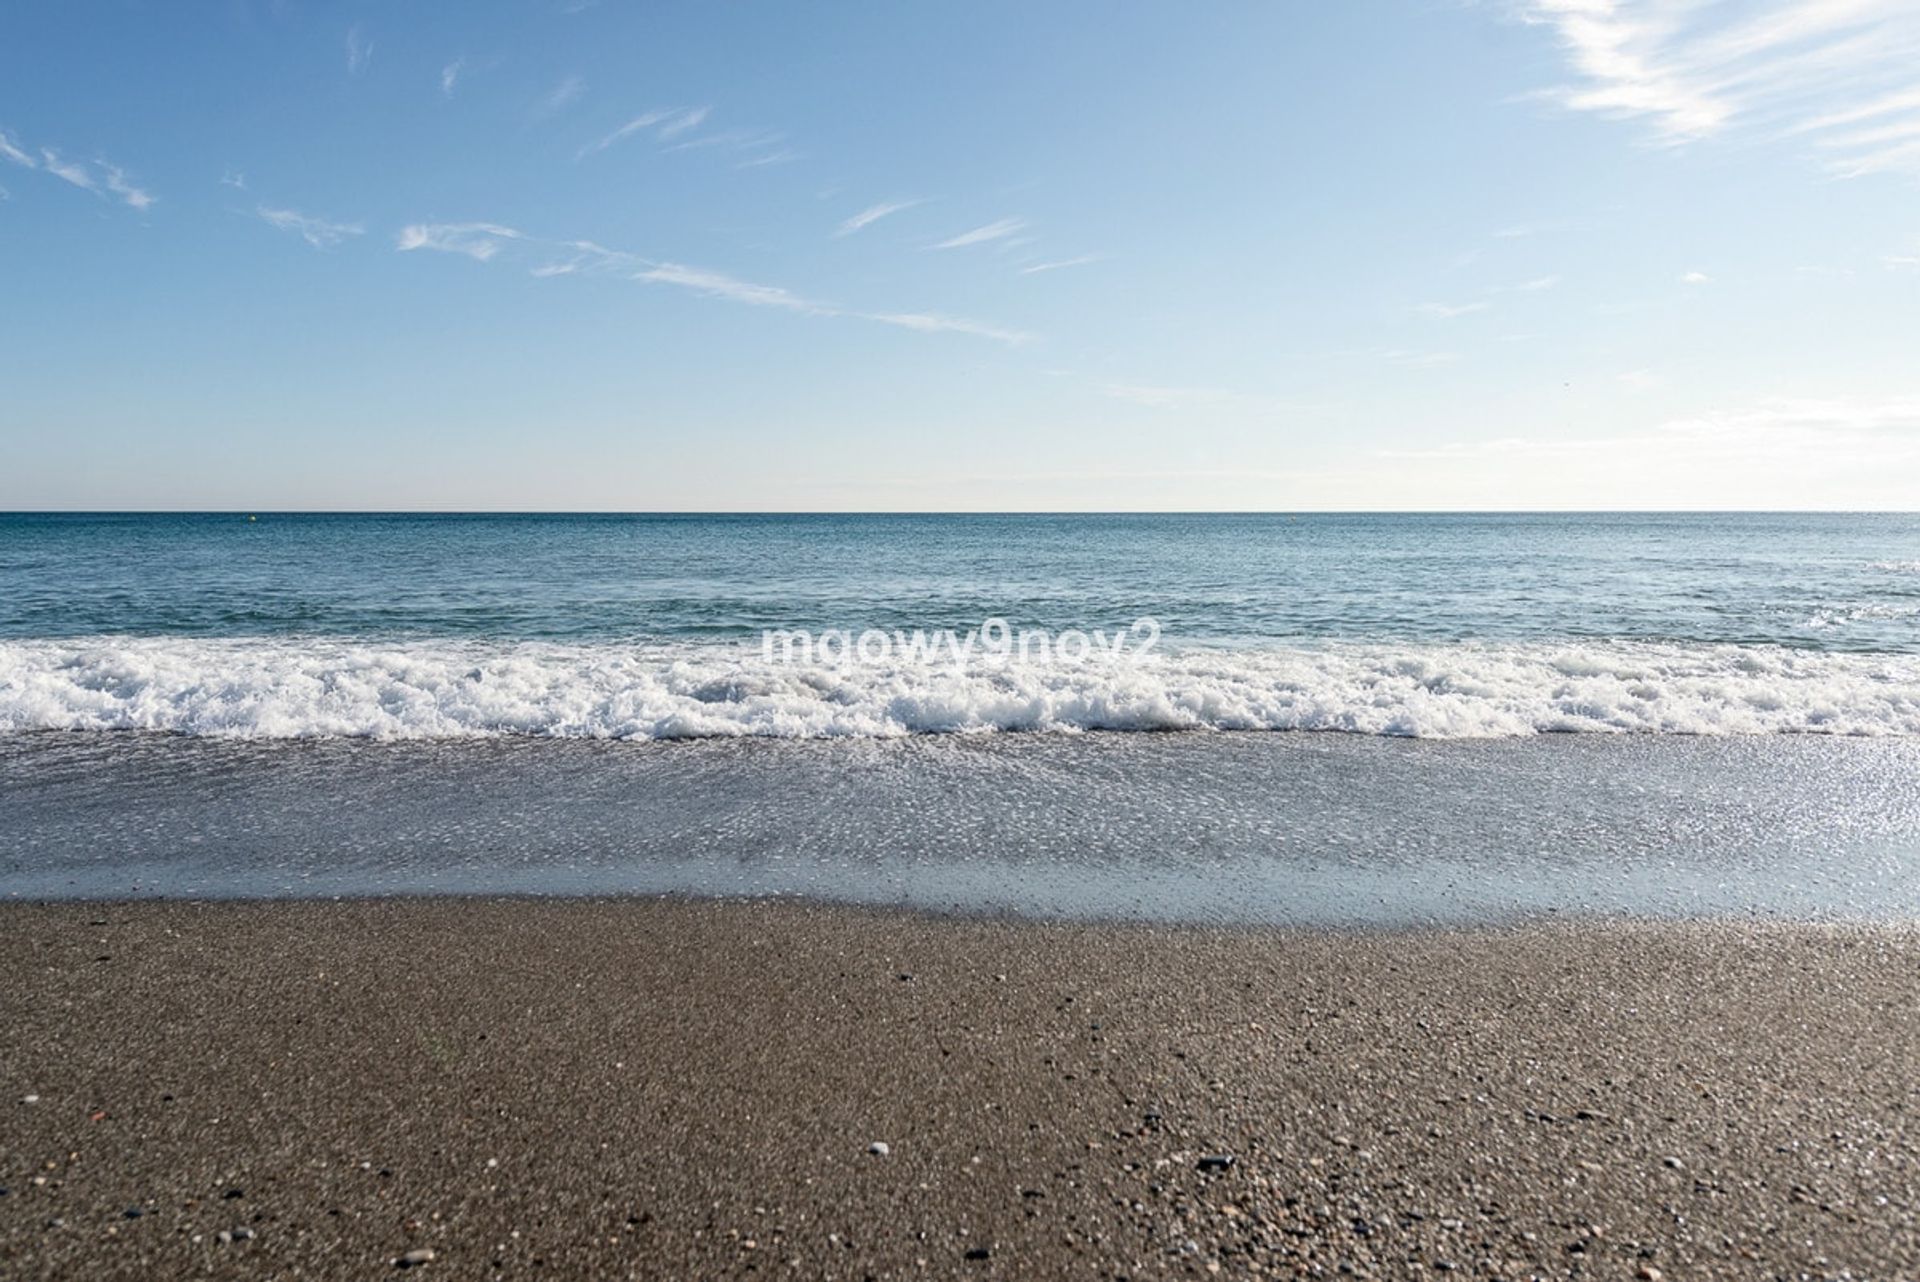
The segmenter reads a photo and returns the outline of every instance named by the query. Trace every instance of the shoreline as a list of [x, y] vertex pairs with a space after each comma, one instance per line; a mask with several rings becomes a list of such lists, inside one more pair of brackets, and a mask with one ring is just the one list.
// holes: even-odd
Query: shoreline
[[292, 743], [89, 736], [0, 747], [0, 900], [255, 898], [475, 894], [771, 896], [950, 912], [1018, 911], [1044, 917], [1275, 925], [1466, 924], [1541, 915], [1690, 917], [1750, 913], [1779, 918], [1920, 918], [1920, 794], [1905, 783], [1920, 774], [1920, 741], [1567, 736], [1555, 740], [1421, 741], [1338, 735], [1125, 734], [631, 745], [568, 742]]
[[11, 978], [1, 1001], [0, 1265], [9, 1276], [364, 1275], [429, 1249], [428, 1276], [1206, 1276], [1220, 1272], [1594, 1276], [1887, 1275], [1920, 1261], [1920, 1153], [1908, 1119], [1920, 1098], [1920, 928], [1907, 924], [1617, 920], [1442, 928], [1212, 927], [955, 917], [794, 901], [418, 898], [345, 900], [0, 904], [0, 950]]

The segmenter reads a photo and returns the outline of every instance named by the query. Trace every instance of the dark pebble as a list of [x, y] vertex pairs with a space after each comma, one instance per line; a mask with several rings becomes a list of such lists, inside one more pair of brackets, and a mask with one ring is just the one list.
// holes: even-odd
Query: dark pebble
[[1236, 1162], [1233, 1154], [1219, 1154], [1203, 1156], [1197, 1162], [1197, 1169], [1204, 1171], [1219, 1171], [1228, 1169]]
[[985, 1260], [990, 1258], [990, 1249], [986, 1247], [976, 1247], [965, 1252], [964, 1258], [968, 1260]]

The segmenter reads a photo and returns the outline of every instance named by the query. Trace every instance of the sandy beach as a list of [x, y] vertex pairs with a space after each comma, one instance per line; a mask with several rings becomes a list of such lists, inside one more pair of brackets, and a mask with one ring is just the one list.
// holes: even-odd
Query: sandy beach
[[404, 1266], [432, 1276], [1141, 1277], [1222, 1273], [1690, 1278], [1894, 1276], [1920, 1266], [1913, 1111], [1920, 1092], [1920, 936], [1907, 927], [1560, 923], [1481, 931], [1239, 931], [950, 919], [783, 902], [376, 900], [332, 903], [13, 904], [0, 909], [5, 984], [0, 1031], [0, 1271], [9, 1277], [372, 1276]]

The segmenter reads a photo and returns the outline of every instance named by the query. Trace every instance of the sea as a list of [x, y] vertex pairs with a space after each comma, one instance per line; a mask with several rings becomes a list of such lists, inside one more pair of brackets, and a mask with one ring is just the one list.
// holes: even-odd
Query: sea
[[0, 894], [17, 898], [507, 894], [795, 896], [940, 911], [1293, 924], [1464, 922], [1559, 913], [1842, 917], [1920, 914], [1920, 515], [1795, 513], [832, 515], [0, 513]]

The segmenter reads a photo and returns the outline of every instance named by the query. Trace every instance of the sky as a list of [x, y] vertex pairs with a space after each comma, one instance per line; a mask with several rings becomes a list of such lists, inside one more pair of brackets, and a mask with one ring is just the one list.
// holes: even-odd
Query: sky
[[0, 509], [1113, 510], [1912, 508], [1920, 505], [1920, 5], [1913, 0], [1358, 0], [1351, 3], [701, 3], [562, 0], [163, 3], [27, 0], [0, 13]]

